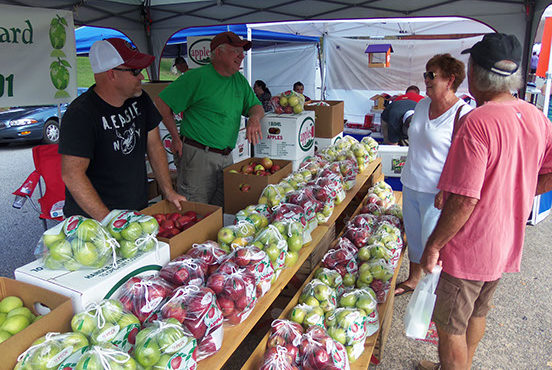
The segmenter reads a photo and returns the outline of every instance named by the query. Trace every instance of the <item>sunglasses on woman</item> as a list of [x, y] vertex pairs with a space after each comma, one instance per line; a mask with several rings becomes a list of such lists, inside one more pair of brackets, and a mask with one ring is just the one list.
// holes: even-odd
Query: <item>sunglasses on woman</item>
[[430, 71], [428, 72], [424, 72], [423, 75], [424, 79], [429, 78], [430, 80], [434, 80], [434, 78], [438, 75], [434, 72]]
[[141, 73], [143, 69], [133, 68], [113, 68], [114, 70], [123, 71], [128, 71], [132, 73], [134, 75], [132, 76], [137, 76]]

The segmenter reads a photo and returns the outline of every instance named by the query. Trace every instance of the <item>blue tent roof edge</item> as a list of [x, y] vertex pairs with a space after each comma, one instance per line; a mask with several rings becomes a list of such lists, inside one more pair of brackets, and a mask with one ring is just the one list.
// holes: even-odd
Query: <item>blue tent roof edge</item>
[[[75, 30], [76, 48], [78, 54], [88, 53], [91, 46], [95, 41], [112, 37], [119, 37], [131, 41], [126, 35], [114, 29], [88, 26], [84, 26]], [[239, 25], [201, 27], [193, 27], [181, 30], [177, 32], [171, 37], [167, 43], [169, 45], [180, 44], [186, 42], [188, 36], [202, 36], [215, 35], [221, 32], [231, 31], [245, 38], [247, 37], [247, 27], [244, 23]], [[252, 29], [252, 39], [261, 41], [290, 42], [314, 43], [319, 42], [319, 37], [314, 37]]]

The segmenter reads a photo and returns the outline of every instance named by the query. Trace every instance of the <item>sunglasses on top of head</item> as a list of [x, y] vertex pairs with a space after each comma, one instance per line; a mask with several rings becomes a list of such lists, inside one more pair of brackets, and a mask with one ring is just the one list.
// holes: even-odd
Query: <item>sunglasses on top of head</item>
[[430, 71], [428, 72], [424, 72], [423, 75], [424, 79], [430, 78], [428, 79], [433, 80], [434, 80], [437, 75], [435, 72]]
[[115, 70], [121, 71], [125, 71], [132, 72], [130, 73], [134, 76], [138, 76], [141, 73], [143, 69], [135, 68], [112, 68]]

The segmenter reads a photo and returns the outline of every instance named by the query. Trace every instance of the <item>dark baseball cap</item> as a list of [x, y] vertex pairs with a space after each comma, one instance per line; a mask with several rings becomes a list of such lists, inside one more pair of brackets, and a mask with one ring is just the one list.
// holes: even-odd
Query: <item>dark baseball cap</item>
[[232, 46], [239, 47], [243, 47], [244, 51], [246, 51], [250, 49], [252, 45], [251, 41], [243, 40], [239, 36], [232, 32], [228, 31], [227, 32], [223, 32], [217, 35], [211, 40], [210, 47], [211, 51], [215, 50], [219, 46], [223, 44], [228, 44]]
[[[520, 42], [515, 35], [509, 35], [501, 33], [489, 33], [484, 36], [482, 40], [473, 45], [472, 47], [461, 52], [463, 54], [469, 53], [474, 61], [480, 66], [499, 75], [506, 76], [511, 75], [517, 71], [521, 63], [521, 58], [522, 50]], [[516, 63], [516, 68], [513, 70], [505, 70], [497, 67], [495, 63], [506, 60]]]

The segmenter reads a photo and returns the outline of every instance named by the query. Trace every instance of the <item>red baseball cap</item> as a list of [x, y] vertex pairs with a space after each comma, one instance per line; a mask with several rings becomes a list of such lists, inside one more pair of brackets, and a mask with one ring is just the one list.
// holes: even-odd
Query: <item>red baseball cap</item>
[[223, 44], [228, 44], [232, 46], [239, 47], [243, 47], [244, 51], [246, 51], [250, 49], [252, 45], [251, 41], [243, 40], [239, 36], [232, 32], [228, 31], [227, 32], [223, 32], [217, 35], [211, 40], [210, 47], [211, 51], [215, 50], [219, 46]]
[[126, 40], [119, 38], [108, 38], [110, 39], [100, 40], [95, 42], [90, 49], [89, 53], [89, 57], [92, 69], [94, 73], [102, 73], [123, 64], [131, 68], [142, 69], [148, 67], [153, 61], [155, 57], [151, 55], [141, 53]]

